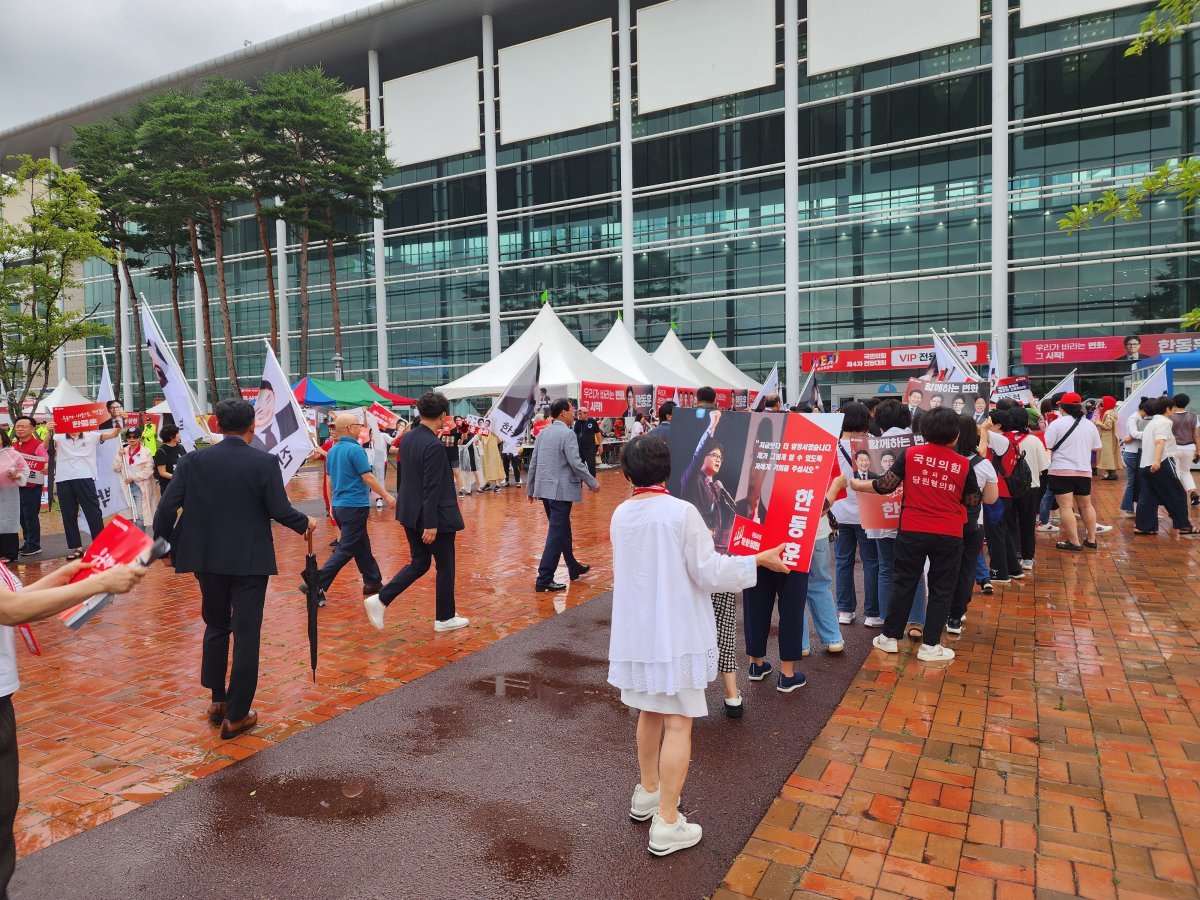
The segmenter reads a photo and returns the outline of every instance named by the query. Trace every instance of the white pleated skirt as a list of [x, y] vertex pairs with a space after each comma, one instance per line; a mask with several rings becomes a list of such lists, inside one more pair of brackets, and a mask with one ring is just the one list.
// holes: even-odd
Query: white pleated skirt
[[676, 694], [647, 693], [628, 689], [621, 689], [621, 699], [624, 704], [632, 708], [661, 714], [686, 716], [692, 718], [707, 716], [707, 704], [705, 691], [700, 689], [680, 689]]

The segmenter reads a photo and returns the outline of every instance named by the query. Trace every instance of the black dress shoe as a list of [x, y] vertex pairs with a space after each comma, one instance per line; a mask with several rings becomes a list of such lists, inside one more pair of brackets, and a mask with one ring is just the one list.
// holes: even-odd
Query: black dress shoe
[[578, 571], [570, 576], [571, 582], [577, 581], [581, 577], [589, 572], [592, 566], [588, 565], [583, 565], [578, 570]]
[[556, 582], [551, 582], [547, 584], [535, 583], [535, 592], [557, 592], [566, 590], [567, 586], [564, 584]]
[[226, 706], [226, 702], [212, 702], [208, 708], [207, 715], [210, 723], [215, 726], [220, 726], [225, 718]]
[[744, 707], [744, 702], [737, 704], [731, 704], [726, 700], [724, 703], [724, 709], [725, 713], [728, 718], [742, 718]]
[[370, 584], [364, 584], [363, 589], [363, 596], [368, 597], [377, 594], [381, 591], [383, 586], [382, 583], [372, 583]]

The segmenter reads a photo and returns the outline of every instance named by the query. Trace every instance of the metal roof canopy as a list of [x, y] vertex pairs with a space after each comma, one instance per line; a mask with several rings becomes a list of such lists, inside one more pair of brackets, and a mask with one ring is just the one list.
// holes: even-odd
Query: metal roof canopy
[[367, 86], [367, 50], [380, 51], [380, 77], [384, 81], [482, 53], [481, 16], [493, 14], [497, 47], [552, 34], [616, 14], [612, 4], [603, 0], [574, 0], [570, 3], [547, 3], [542, 0], [385, 0], [355, 12], [250, 46], [38, 119], [0, 133], [0, 156], [25, 153], [43, 157], [51, 146], [60, 148], [60, 161], [65, 167], [73, 164], [66, 151], [74, 138], [74, 125], [105, 120], [124, 111], [141, 97], [158, 91], [188, 86], [216, 73], [249, 82], [271, 73], [304, 66], [319, 66], [352, 88]]

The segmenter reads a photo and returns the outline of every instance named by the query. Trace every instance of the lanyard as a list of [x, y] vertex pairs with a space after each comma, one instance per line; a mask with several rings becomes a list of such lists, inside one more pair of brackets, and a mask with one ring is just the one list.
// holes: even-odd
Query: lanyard
[[644, 494], [661, 494], [665, 495], [670, 494], [668, 490], [661, 486], [651, 486], [649, 487], [645, 487], [635, 488], [632, 493], [636, 496]]

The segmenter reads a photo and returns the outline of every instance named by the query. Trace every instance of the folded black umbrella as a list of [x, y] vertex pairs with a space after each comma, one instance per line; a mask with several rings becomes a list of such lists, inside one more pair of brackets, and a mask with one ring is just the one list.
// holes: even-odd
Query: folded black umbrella
[[308, 551], [305, 562], [305, 568], [302, 576], [304, 581], [306, 598], [308, 634], [310, 654], [310, 661], [314, 683], [317, 663], [318, 641], [317, 621], [321, 591], [319, 584], [319, 570], [313, 550], [312, 533], [307, 536]]

